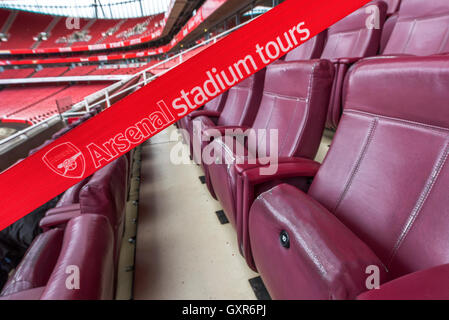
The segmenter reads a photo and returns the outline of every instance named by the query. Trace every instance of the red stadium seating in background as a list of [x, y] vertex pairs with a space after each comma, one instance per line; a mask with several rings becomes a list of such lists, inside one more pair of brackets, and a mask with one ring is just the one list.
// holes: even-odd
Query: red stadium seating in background
[[68, 71], [63, 75], [65, 76], [80, 76], [87, 75], [94, 71], [97, 67], [98, 66], [78, 66], [80, 67], [76, 67]]
[[29, 86], [25, 87], [11, 87], [3, 89], [0, 93], [0, 101], [2, 101], [3, 106], [1, 110], [0, 118], [5, 118], [29, 120], [34, 123], [39, 122], [57, 113], [57, 109], [56, 100], [65, 97], [71, 97], [72, 103], [80, 102], [85, 97], [102, 89], [108, 86], [110, 83], [98, 83], [96, 84], [77, 84], [72, 86], [62, 85]]
[[51, 67], [47, 68], [44, 68], [40, 70], [35, 72], [31, 77], [32, 78], [37, 78], [52, 77], [56, 77], [61, 76], [70, 68], [66, 67]]
[[33, 69], [35, 68], [25, 68], [23, 69], [6, 69], [2, 72], [0, 72], [0, 79], [11, 79], [26, 78], [33, 74], [35, 70]]
[[[102, 20], [80, 19], [79, 29], [71, 29], [67, 28], [67, 19], [64, 17], [57, 17], [21, 11], [10, 11], [1, 9], [0, 12], [0, 30], [9, 19], [12, 19], [12, 23], [8, 31], [8, 41], [0, 43], [0, 49], [27, 49], [58, 48], [106, 43], [111, 43], [139, 38], [150, 35], [160, 28], [164, 14], [147, 17], [131, 19], [113, 20]], [[48, 38], [45, 40], [40, 40], [36, 41], [36, 36], [45, 31]], [[147, 25], [139, 29], [137, 25], [147, 23]], [[79, 37], [72, 37], [76, 31]], [[113, 32], [109, 36], [107, 32]]]

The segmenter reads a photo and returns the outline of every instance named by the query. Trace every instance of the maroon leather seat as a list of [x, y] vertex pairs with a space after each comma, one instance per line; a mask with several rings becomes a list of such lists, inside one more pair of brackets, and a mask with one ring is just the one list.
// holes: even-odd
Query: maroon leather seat
[[65, 207], [70, 206], [74, 204], [79, 204], [80, 200], [79, 199], [79, 195], [81, 191], [82, 188], [89, 182], [90, 178], [90, 177], [84, 179], [75, 185], [70, 188], [66, 190], [59, 200], [56, 206], [56, 208], [61, 207]]
[[447, 38], [447, 26], [449, 22], [449, 2], [445, 0], [422, 1], [420, 0], [403, 0], [398, 13], [398, 17], [388, 42], [382, 54], [385, 55], [412, 55], [425, 56], [449, 52], [449, 42]]
[[362, 58], [376, 55], [379, 49], [384, 21], [385, 23], [387, 7], [384, 1], [372, 1], [367, 6], [377, 6], [379, 11], [379, 29], [375, 28], [367, 29], [367, 20], [370, 14], [366, 12], [366, 6], [356, 11], [350, 15], [336, 23], [328, 29], [326, 43], [321, 58], [330, 60], [334, 63], [335, 69], [335, 77], [329, 107], [326, 123], [326, 127], [332, 129], [336, 129], [341, 113], [341, 95], [346, 74], [351, 65]]
[[396, 14], [391, 15], [385, 22], [382, 33], [380, 48], [380, 50], [379, 50], [381, 53], [385, 51], [385, 48], [389, 41], [392, 33], [397, 22], [398, 18], [398, 13], [394, 13]]
[[[245, 155], [255, 159], [272, 158], [273, 162], [280, 158], [293, 157], [304, 157], [310, 159], [315, 157], [322, 136], [332, 83], [334, 70], [332, 64], [327, 60], [309, 60], [311, 61], [277, 62], [267, 67], [263, 96], [256, 118], [250, 129], [246, 143], [236, 138], [220, 137], [225, 131], [226, 127], [220, 127], [220, 134], [210, 129], [204, 133], [213, 135], [218, 134], [215, 140], [207, 147], [213, 150], [216, 159], [205, 165], [209, 174], [212, 187], [227, 217], [240, 234], [240, 224], [239, 209], [237, 205], [236, 183], [237, 175], [234, 163], [250, 164], [252, 159], [244, 159]], [[236, 151], [238, 143], [244, 144], [240, 147], [243, 151], [240, 155]], [[250, 127], [241, 127], [242, 132]], [[274, 133], [278, 135], [270, 137]]]
[[383, 0], [388, 6], [387, 15], [390, 16], [398, 12], [401, 2], [401, 0]]
[[[178, 127], [180, 128], [184, 143], [188, 144], [190, 147], [192, 142], [191, 139], [193, 130], [191, 117], [184, 117], [178, 121]], [[204, 105], [204, 108], [201, 110], [215, 112], [220, 112], [223, 110], [227, 97], [228, 93], [227, 91], [214, 99]]]
[[[38, 236], [30, 247], [22, 261], [1, 292], [0, 299], [13, 300], [36, 300], [40, 299], [61, 300], [96, 299], [114, 299], [114, 276], [115, 272], [113, 258], [113, 231], [106, 217], [94, 214], [85, 214], [69, 221], [65, 229], [53, 229]], [[73, 266], [77, 266], [79, 273], [79, 288], [68, 288], [66, 284], [68, 278], [73, 271]]]
[[[434, 281], [439, 277], [447, 279], [449, 258], [449, 198], [446, 193], [449, 182], [449, 56], [432, 56], [366, 60], [355, 65], [347, 79], [344, 95], [344, 112], [331, 147], [307, 194], [287, 184], [281, 184], [260, 195], [251, 208], [249, 216], [249, 243], [254, 261], [272, 297], [278, 299], [352, 299], [366, 291], [367, 267], [378, 268], [381, 289], [364, 294], [359, 298], [447, 298], [447, 281]], [[310, 175], [317, 169], [311, 166], [291, 170], [291, 176], [300, 176], [309, 171]], [[427, 281], [426, 291], [409, 291], [421, 289]]]
[[202, 151], [208, 143], [202, 139], [202, 132], [210, 128], [218, 126], [248, 126], [252, 124], [255, 118], [261, 100], [265, 74], [265, 68], [228, 90], [228, 96], [222, 111], [215, 111], [201, 110], [190, 113], [187, 117], [193, 121], [192, 126], [192, 142], [191, 147], [193, 151], [192, 155], [195, 162], [202, 165], [201, 156]]
[[[449, 2], [445, 0], [426, 1], [418, 0], [402, 0], [400, 4], [399, 11], [388, 19], [381, 40], [381, 53], [383, 56], [378, 58], [384, 59], [388, 56], [397, 56], [410, 55], [425, 56], [449, 52], [449, 42], [447, 36], [447, 26], [449, 19]], [[335, 104], [330, 106], [329, 114], [327, 124], [328, 127], [335, 129], [338, 124], [339, 118], [341, 114], [341, 104]], [[348, 69], [345, 61], [341, 61], [341, 68]], [[354, 61], [346, 61], [350, 63]]]
[[[254, 121], [261, 99], [266, 69], [263, 69], [231, 88], [227, 92], [227, 97], [222, 112], [216, 111], [201, 110], [190, 113], [187, 117], [191, 124], [191, 137], [190, 152], [195, 162], [204, 168], [202, 161], [202, 156], [204, 148], [211, 142], [204, 139], [203, 131], [212, 128], [223, 126], [248, 126]], [[207, 186], [212, 196], [216, 197], [210, 183], [208, 172], [205, 169], [205, 175]]]
[[290, 61], [307, 60], [318, 59], [321, 55], [325, 44], [327, 31], [325, 30], [295, 49], [286, 54], [283, 60], [287, 62]]
[[382, 32], [380, 48], [379, 52], [381, 53], [384, 52], [386, 45], [387, 44], [395, 26], [398, 18], [398, 13], [401, 2], [401, 0], [382, 0], [388, 5], [387, 16], [388, 17], [385, 22], [383, 28]]
[[4, 286], [1, 292], [1, 296], [14, 294], [21, 291], [28, 290], [33, 288], [45, 286], [49, 279], [60, 253], [64, 234], [63, 229], [54, 229], [41, 234], [36, 237], [14, 273]]
[[123, 156], [115, 160], [95, 173], [81, 189], [79, 193], [79, 203], [69, 204], [49, 210], [44, 218], [40, 221], [40, 226], [45, 230], [56, 227], [64, 226], [70, 219], [83, 214], [95, 212], [97, 214], [107, 217], [114, 231], [116, 247], [115, 254], [115, 258], [118, 259], [121, 241], [124, 228], [124, 217], [126, 208], [128, 177], [128, 162], [127, 157]]

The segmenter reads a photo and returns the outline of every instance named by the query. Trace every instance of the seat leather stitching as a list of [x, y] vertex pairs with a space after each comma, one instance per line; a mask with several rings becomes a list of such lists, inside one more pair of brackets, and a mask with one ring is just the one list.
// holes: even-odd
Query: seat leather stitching
[[420, 122], [408, 120], [393, 117], [377, 114], [375, 114], [363, 111], [348, 109], [344, 110], [344, 114], [355, 114], [385, 119], [400, 123], [406, 127], [413, 128], [422, 128], [429, 129], [436, 132], [439, 131], [443, 131], [446, 135], [449, 131], [449, 128], [447, 128]]
[[447, 161], [449, 154], [449, 142], [446, 142], [445, 148], [443, 149], [443, 153], [438, 157], [438, 161], [434, 166], [415, 205], [408, 218], [405, 224], [403, 225], [402, 230], [394, 246], [390, 255], [389, 261], [387, 265], [389, 267], [393, 261], [400, 247], [405, 240], [419, 215], [424, 205], [432, 191], [435, 184], [438, 179], [441, 172]]
[[348, 192], [360, 168], [362, 162], [367, 152], [369, 146], [373, 138], [378, 122], [378, 118], [374, 118], [371, 123], [369, 130], [361, 151], [355, 163], [350, 176], [347, 181], [344, 188], [342, 193], [339, 198], [333, 210], [334, 214], [337, 214], [337, 211], [341, 203]]
[[[306, 124], [309, 122], [310, 112], [310, 108], [313, 95], [312, 94], [312, 89], [315, 78], [315, 71], [319, 63], [320, 62], [315, 62], [312, 68], [312, 72], [310, 77], [309, 80], [307, 97], [305, 109], [306, 115], [305, 113], [304, 122], [302, 122]], [[304, 135], [305, 127], [304, 125], [301, 131], [300, 129], [299, 135], [299, 139], [297, 139], [296, 143], [293, 150], [297, 150], [302, 141]]]
[[293, 100], [300, 101], [306, 101], [307, 99], [307, 98], [292, 96], [279, 94], [277, 93], [273, 93], [269, 91], [266, 91], [263, 93], [269, 96], [273, 96], [277, 97], [282, 98]]
[[402, 52], [406, 52], [407, 48], [410, 43], [412, 36], [414, 33], [414, 31], [416, 27], [417, 20], [415, 20], [417, 19], [413, 20], [413, 22], [409, 32], [407, 40], [405, 44]]

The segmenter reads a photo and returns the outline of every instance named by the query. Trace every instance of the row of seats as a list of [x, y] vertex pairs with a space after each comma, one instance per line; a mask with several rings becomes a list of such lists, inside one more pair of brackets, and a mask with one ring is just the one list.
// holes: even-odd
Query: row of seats
[[[117, 159], [87, 178], [70, 188], [62, 195], [54, 208], [47, 211], [38, 224], [43, 231], [35, 238], [22, 260], [8, 280], [0, 293], [0, 299], [9, 300], [30, 300], [47, 299], [52, 300], [113, 299], [115, 295], [117, 271], [122, 238], [124, 231], [126, 202], [132, 198], [136, 191], [130, 191], [130, 181], [138, 180], [139, 170], [132, 170], [132, 166], [139, 162], [140, 153], [133, 151]], [[93, 109], [84, 116], [53, 135], [51, 139], [38, 148], [30, 151], [31, 155], [72, 129], [99, 113], [103, 108], [99, 107]], [[66, 280], [72, 275], [79, 276], [79, 282], [74, 278], [70, 281]]]
[[31, 75], [31, 78], [36, 78], [55, 77], [62, 76], [63, 74], [69, 70], [69, 68], [67, 67], [53, 67], [49, 68], [43, 68], [37, 71]]
[[[0, 72], [0, 79], [11, 79], [34, 78], [57, 77], [62, 76], [67, 77], [71, 76], [106, 75], [131, 75], [148, 68], [158, 62], [152, 62], [139, 67], [126, 67], [104, 68], [100, 66], [93, 65], [81, 66], [76, 66], [69, 69], [69, 67], [46, 67], [36, 71], [34, 68], [11, 69], [6, 69], [2, 72]], [[172, 62], [170, 66], [174, 66]]]
[[33, 68], [23, 68], [21, 69], [6, 69], [1, 72], [0, 73], [0, 79], [9, 79], [22, 78], [26, 78], [32, 75], [35, 71]]
[[0, 91], [0, 98], [2, 102], [2, 106], [0, 106], [0, 117], [5, 118], [26, 120], [36, 124], [58, 113], [57, 100], [67, 97], [70, 97], [72, 103], [74, 104], [81, 101], [87, 96], [107, 87], [110, 83], [100, 82], [101, 83], [79, 84], [69, 86], [65, 85], [42, 85], [22, 87], [8, 87]]
[[[447, 238], [449, 222], [445, 215], [449, 203], [443, 193], [448, 182], [449, 100], [449, 41], [448, 35], [449, 3], [445, 0], [402, 0], [399, 11], [388, 9], [383, 1], [370, 2], [379, 9], [381, 28], [385, 18], [390, 27], [386, 29], [366, 29], [366, 8], [360, 9], [286, 56], [283, 61], [276, 62], [209, 103], [200, 111], [195, 111], [178, 123], [190, 148], [194, 160], [203, 167], [209, 192], [220, 202], [227, 217], [236, 230], [241, 252], [250, 267], [260, 273], [272, 297], [278, 299], [352, 299], [449, 298], [444, 282], [436, 280], [448, 269]], [[226, 136], [226, 129], [278, 129], [278, 149], [271, 155], [268, 136], [258, 137], [251, 132], [242, 139]], [[322, 165], [313, 160], [325, 125], [337, 130], [332, 145]], [[380, 289], [369, 291], [366, 285], [367, 269], [373, 267], [378, 269]], [[278, 160], [276, 174], [263, 174], [261, 169], [267, 169], [266, 159], [256, 158], [261, 154]], [[214, 162], [204, 163], [202, 156], [207, 146]], [[246, 160], [251, 156], [256, 159], [254, 164]], [[380, 49], [379, 57], [372, 57]]]

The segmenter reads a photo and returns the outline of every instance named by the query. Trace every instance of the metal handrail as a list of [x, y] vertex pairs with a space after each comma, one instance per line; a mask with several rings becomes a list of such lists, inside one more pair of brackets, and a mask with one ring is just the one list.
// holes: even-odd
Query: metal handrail
[[[207, 45], [220, 39], [256, 19], [256, 17], [221, 33], [190, 48], [147, 68], [147, 69], [140, 71], [135, 74], [130, 76], [128, 79], [119, 81], [84, 98], [83, 101], [79, 102], [72, 106], [72, 108], [61, 114], [57, 114], [38, 123], [24, 129], [4, 139], [0, 140], [0, 145], [7, 143], [39, 127], [54, 119], [80, 110], [86, 107], [86, 113], [92, 108], [105, 102], [109, 108], [110, 104], [110, 100], [115, 97], [138, 87], [142, 85], [146, 85], [150, 82], [176, 67], [183, 62], [180, 58], [180, 63], [179, 63], [167, 69], [156, 75], [147, 78], [147, 72], [148, 72], [173, 60], [183, 56], [194, 50]], [[111, 91], [131, 80], [133, 78], [137, 76], [143, 76], [143, 80], [133, 85], [118, 92], [111, 94]], [[92, 102], [93, 99], [97, 99], [102, 96], [106, 97], [99, 101]]]

